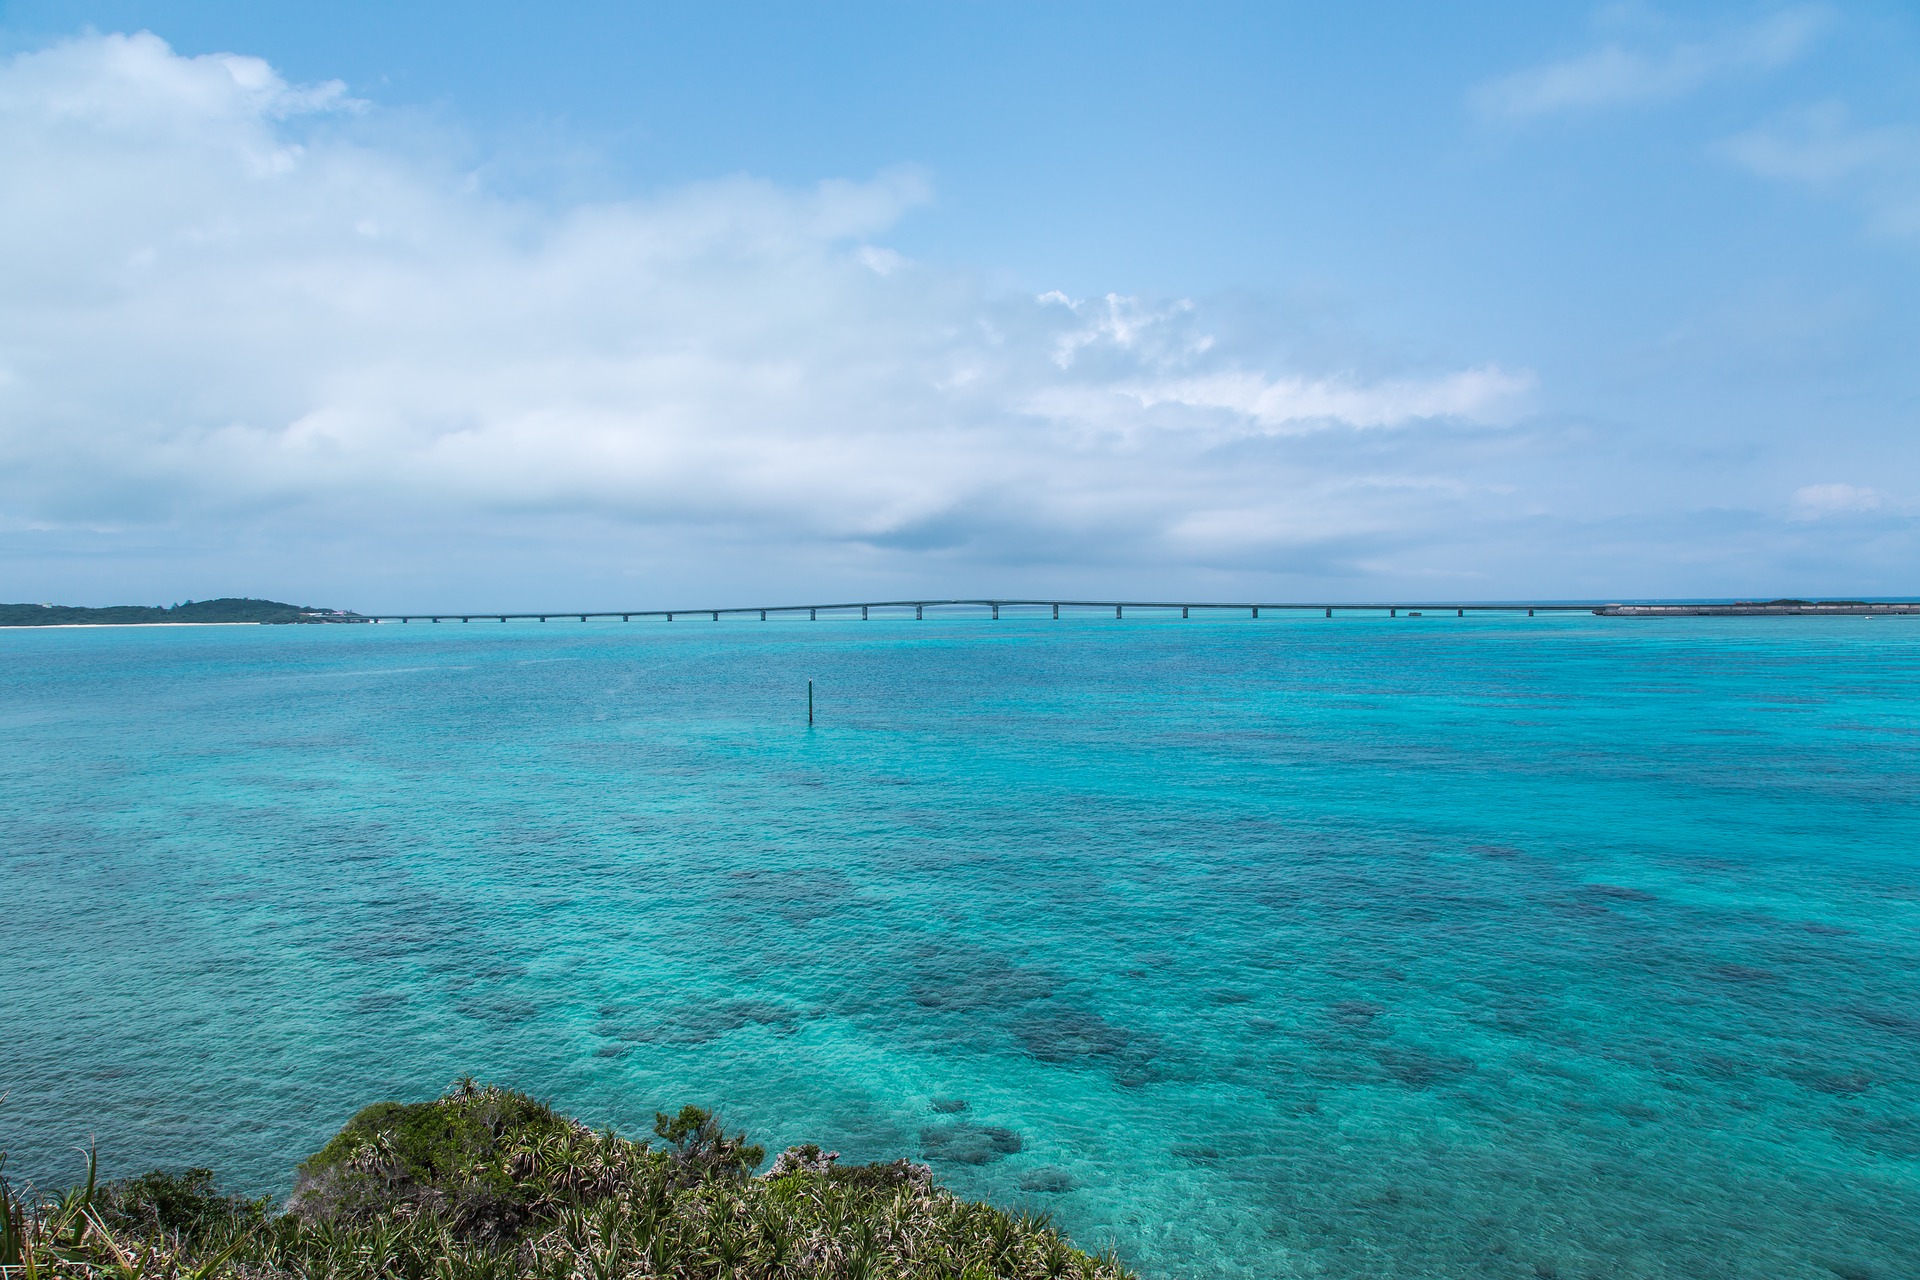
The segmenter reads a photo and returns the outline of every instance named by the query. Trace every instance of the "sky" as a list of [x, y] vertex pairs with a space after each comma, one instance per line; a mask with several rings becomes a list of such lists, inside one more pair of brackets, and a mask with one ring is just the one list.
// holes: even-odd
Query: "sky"
[[1909, 3], [1606, 5], [896, 3], [698, 5], [0, 0], [0, 599], [105, 605], [251, 595], [360, 610], [646, 608], [977, 595], [1282, 600], [1596, 599], [1920, 594], [1920, 18]]

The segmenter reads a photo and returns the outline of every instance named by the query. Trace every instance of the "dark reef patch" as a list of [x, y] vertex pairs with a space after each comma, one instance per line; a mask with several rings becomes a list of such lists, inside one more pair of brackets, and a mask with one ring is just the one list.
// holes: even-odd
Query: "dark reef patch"
[[1910, 1039], [1920, 1039], [1920, 1019], [1900, 1012], [1869, 1006], [1855, 1005], [1849, 1011], [1859, 1020], [1873, 1027]]
[[1382, 1045], [1373, 1050], [1373, 1057], [1393, 1078], [1409, 1088], [1424, 1089], [1441, 1082], [1471, 1073], [1476, 1067], [1472, 1061], [1462, 1057], [1391, 1045]]
[[1169, 1148], [1169, 1153], [1178, 1158], [1203, 1165], [1213, 1163], [1222, 1158], [1222, 1154], [1216, 1147], [1200, 1144], [1175, 1144]]
[[1861, 1150], [1902, 1161], [1920, 1159], [1920, 1121], [1908, 1115], [1872, 1112], [1855, 1104], [1840, 1108], [1841, 1113], [1832, 1119], [1829, 1128], [1843, 1141]]
[[626, 1024], [603, 1019], [595, 1028], [600, 1034], [631, 1043], [667, 1044], [693, 1046], [707, 1044], [723, 1036], [750, 1026], [766, 1026], [779, 1035], [792, 1034], [803, 1019], [803, 1014], [785, 1005], [759, 1000], [725, 1000], [710, 1004], [687, 1004], [670, 1009], [651, 1022]]
[[1837, 1096], [1850, 1097], [1866, 1092], [1874, 1086], [1874, 1078], [1866, 1072], [1858, 1070], [1840, 1071], [1813, 1069], [1801, 1069], [1788, 1072], [1788, 1078], [1810, 1089]]
[[494, 1026], [509, 1026], [529, 1021], [538, 1016], [540, 1007], [530, 1001], [507, 998], [482, 999], [474, 998], [457, 1002], [454, 1007], [459, 1013]]
[[958, 1012], [978, 1012], [1010, 1009], [1052, 996], [1056, 984], [1044, 974], [1017, 965], [986, 949], [948, 944], [930, 944], [919, 948], [907, 963], [909, 998], [922, 1008]]
[[1012, 1022], [1010, 1030], [1024, 1052], [1035, 1059], [1052, 1064], [1095, 1064], [1105, 1067], [1119, 1083], [1130, 1086], [1141, 1084], [1152, 1078], [1153, 1062], [1160, 1049], [1158, 1038], [1119, 1027], [1091, 1011], [1061, 1006], [1043, 1006], [1027, 1011]]
[[790, 926], [802, 927], [816, 920], [845, 910], [856, 896], [854, 888], [846, 876], [817, 869], [781, 870], [754, 868], [730, 872], [731, 887], [721, 893], [720, 898], [748, 904], [752, 909], [771, 910]]
[[1747, 1064], [1738, 1058], [1716, 1053], [1704, 1053], [1697, 1056], [1694, 1061], [1697, 1073], [1704, 1078], [1725, 1081], [1738, 1081], [1752, 1074]]
[[1019, 1135], [1011, 1129], [963, 1122], [924, 1128], [919, 1132], [923, 1154], [930, 1160], [970, 1165], [982, 1165], [994, 1162], [1021, 1151], [1024, 1145]]
[[1018, 1185], [1023, 1191], [1048, 1194], [1062, 1194], [1073, 1190], [1079, 1185], [1070, 1172], [1055, 1166], [1041, 1166], [1022, 1176]]
[[1382, 1006], [1359, 1000], [1342, 1000], [1329, 1007], [1329, 1016], [1336, 1022], [1342, 1025], [1352, 1027], [1370, 1027], [1384, 1010]]
[[1487, 844], [1481, 844], [1470, 847], [1468, 851], [1482, 857], [1499, 860], [1514, 860], [1525, 856], [1522, 851], [1511, 846]]
[[1588, 898], [1608, 901], [1644, 903], [1658, 901], [1657, 896], [1649, 892], [1635, 888], [1603, 883], [1581, 885], [1577, 892]]

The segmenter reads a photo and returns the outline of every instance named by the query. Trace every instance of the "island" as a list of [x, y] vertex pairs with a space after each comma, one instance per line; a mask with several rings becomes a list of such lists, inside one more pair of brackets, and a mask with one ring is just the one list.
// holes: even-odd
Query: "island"
[[87, 607], [24, 603], [0, 604], [0, 626], [13, 627], [57, 626], [119, 626], [185, 624], [319, 624], [368, 622], [367, 618], [351, 612], [252, 598], [222, 598], [162, 606], [129, 606]]

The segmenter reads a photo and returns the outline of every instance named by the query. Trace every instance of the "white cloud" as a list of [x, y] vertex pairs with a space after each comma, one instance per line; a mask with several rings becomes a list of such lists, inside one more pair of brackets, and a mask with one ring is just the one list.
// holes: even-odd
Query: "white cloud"
[[1131, 437], [1150, 430], [1174, 431], [1221, 440], [1399, 427], [1423, 422], [1448, 428], [1466, 422], [1492, 427], [1511, 421], [1534, 384], [1531, 375], [1510, 374], [1491, 364], [1433, 378], [1361, 380], [1353, 377], [1273, 377], [1236, 368], [1188, 375], [1049, 386], [1031, 395], [1024, 404], [1028, 412], [1064, 424], [1101, 429]]
[[1431, 379], [1360, 382], [1350, 379], [1269, 378], [1247, 372], [1225, 372], [1171, 380], [1118, 390], [1147, 408], [1162, 403], [1228, 410], [1273, 433], [1340, 425], [1367, 428], [1398, 426], [1421, 419], [1457, 418], [1489, 422], [1501, 421], [1533, 385], [1531, 376], [1510, 374], [1491, 364]]
[[1835, 515], [1874, 511], [1882, 507], [1886, 495], [1875, 489], [1843, 483], [1821, 483], [1801, 487], [1794, 493], [1792, 505], [1795, 519], [1814, 520]]
[[1476, 88], [1472, 101], [1482, 114], [1497, 119], [1518, 120], [1662, 101], [1680, 97], [1726, 75], [1775, 69], [1794, 61], [1811, 43], [1828, 20], [1825, 9], [1797, 6], [1701, 40], [1635, 48], [1612, 41], [1579, 56], [1508, 74]]
[[[1531, 379], [1490, 364], [1425, 373], [1275, 368], [1248, 351], [1226, 352], [1194, 302], [1004, 297], [965, 273], [925, 268], [875, 241], [929, 193], [926, 177], [910, 169], [799, 190], [739, 177], [632, 200], [546, 210], [489, 195], [442, 158], [383, 147], [346, 123], [379, 115], [334, 85], [290, 86], [256, 58], [180, 58], [153, 35], [89, 37], [12, 59], [0, 77], [0, 527], [245, 529], [264, 521], [395, 523], [401, 510], [449, 519], [590, 518], [745, 546], [866, 547], [879, 556], [968, 544], [982, 557], [1111, 554], [1117, 535], [1144, 554], [1232, 560], [1377, 533], [1409, 519], [1404, 497], [1309, 500], [1351, 466], [1324, 446], [1311, 458], [1234, 456], [1233, 446], [1314, 427], [1317, 439], [1418, 423], [1467, 434], [1509, 415]], [[1399, 467], [1441, 502], [1454, 486], [1443, 457], [1426, 454]]]
[[1760, 177], [1805, 184], [1825, 191], [1846, 194], [1865, 207], [1876, 230], [1895, 236], [1920, 236], [1920, 127], [1896, 125], [1865, 127], [1854, 124], [1843, 105], [1828, 103], [1785, 116], [1764, 127], [1733, 136], [1723, 145], [1727, 156]]

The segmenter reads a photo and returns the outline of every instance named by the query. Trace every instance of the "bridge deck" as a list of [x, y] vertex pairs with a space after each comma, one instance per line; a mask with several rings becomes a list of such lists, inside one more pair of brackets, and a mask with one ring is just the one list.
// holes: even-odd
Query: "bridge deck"
[[876, 610], [897, 617], [912, 609], [914, 618], [924, 620], [927, 610], [985, 612], [997, 619], [1003, 609], [1021, 612], [1046, 609], [1056, 619], [1062, 612], [1112, 611], [1113, 618], [1125, 618], [1127, 610], [1160, 614], [1178, 610], [1180, 615], [1240, 613], [1254, 619], [1266, 614], [1386, 614], [1390, 616], [1497, 614], [1588, 613], [1601, 616], [1643, 618], [1721, 616], [1920, 616], [1920, 602], [1900, 601], [1665, 602], [1641, 604], [1586, 602], [1225, 602], [956, 598], [685, 609], [572, 610], [537, 612], [455, 612], [353, 615], [355, 619], [377, 622], [505, 621], [683, 619], [751, 616], [763, 621], [774, 616], [858, 616], [870, 620]]

